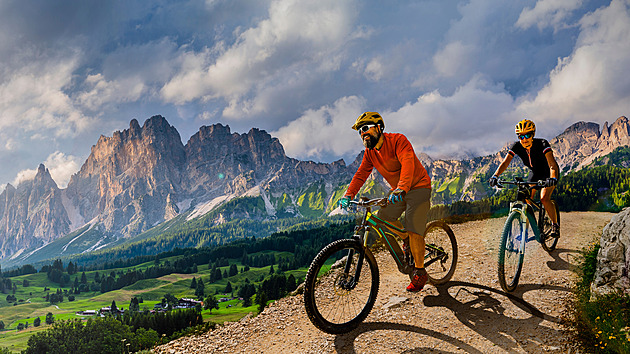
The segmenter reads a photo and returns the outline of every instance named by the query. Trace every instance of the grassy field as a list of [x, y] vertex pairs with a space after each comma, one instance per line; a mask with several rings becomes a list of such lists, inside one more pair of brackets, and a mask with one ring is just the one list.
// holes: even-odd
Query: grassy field
[[[10, 278], [15, 285], [15, 293], [0, 294], [0, 321], [4, 322], [5, 328], [0, 334], [0, 348], [5, 347], [14, 352], [19, 352], [25, 349], [30, 336], [49, 327], [45, 322], [47, 313], [53, 313], [55, 321], [79, 318], [86, 319], [86, 316], [77, 316], [76, 312], [87, 310], [98, 310], [103, 307], [110, 306], [114, 300], [118, 308], [128, 309], [132, 298], [137, 297], [143, 301], [140, 305], [140, 310], [152, 310], [155, 304], [159, 303], [167, 293], [179, 298], [195, 298], [195, 289], [189, 288], [193, 277], [204, 282], [206, 295], [215, 294], [216, 298], [231, 297], [232, 294], [222, 294], [229, 280], [234, 290], [247, 279], [251, 283], [257, 283], [269, 275], [270, 267], [252, 268], [247, 272], [240, 272], [242, 267], [241, 262], [229, 261], [237, 264], [239, 274], [223, 279], [211, 284], [208, 264], [198, 266], [198, 272], [193, 274], [171, 274], [155, 279], [144, 279], [121, 289], [104, 293], [92, 291], [74, 295], [75, 301], [68, 301], [67, 295], [61, 303], [51, 304], [45, 300], [46, 293], [55, 294], [59, 288], [59, 284], [51, 282], [45, 273], [30, 274]], [[218, 303], [220, 309], [204, 310], [202, 314], [206, 322], [210, 321], [221, 324], [227, 321], [236, 321], [250, 313], [257, 314], [257, 306], [243, 307], [237, 299]], [[100, 276], [120, 271], [124, 273], [133, 269], [145, 269], [153, 265], [153, 261], [132, 267], [99, 271]], [[286, 275], [292, 274], [298, 279], [305, 277], [306, 269], [287, 271]], [[86, 273], [89, 284], [93, 282], [96, 271]], [[17, 302], [7, 302], [7, 295], [15, 295]], [[41, 319], [41, 326], [35, 328], [33, 324], [36, 317]], [[71, 285], [75, 278], [81, 279], [81, 272], [71, 276]], [[28, 324], [28, 328], [18, 331], [19, 324]], [[69, 291], [72, 287], [68, 286], [60, 289]], [[220, 267], [221, 272], [230, 268], [226, 267]], [[24, 280], [27, 280], [28, 286], [24, 287]], [[277, 253], [282, 257], [286, 254]]]

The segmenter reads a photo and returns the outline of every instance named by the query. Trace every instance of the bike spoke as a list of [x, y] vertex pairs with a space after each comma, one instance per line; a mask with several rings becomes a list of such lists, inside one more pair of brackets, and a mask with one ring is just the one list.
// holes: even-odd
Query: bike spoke
[[449, 281], [454, 274], [457, 260], [457, 245], [454, 234], [448, 225], [439, 221], [435, 221], [428, 224], [425, 234], [425, 250], [424, 265], [429, 277], [429, 281], [435, 285], [443, 284]]
[[[372, 293], [376, 291], [374, 285], [375, 280], [378, 281], [378, 274], [372, 274], [372, 260], [363, 259], [359, 281], [354, 283], [358, 264], [360, 245], [347, 240], [347, 242], [339, 242], [340, 246], [345, 244], [352, 245], [353, 252], [347, 253], [352, 248], [334, 247], [328, 254], [323, 250], [314, 263], [321, 269], [310, 269], [308, 273], [315, 272], [322, 275], [315, 281], [309, 280], [313, 285], [307, 292], [305, 288], [305, 294], [312, 291], [313, 296], [307, 296], [308, 302], [307, 313], [316, 326], [330, 333], [341, 333], [346, 331], [344, 327], [350, 328], [357, 324], [349, 325], [357, 319], [366, 316], [373, 304]], [[331, 264], [329, 271], [325, 271], [325, 264]], [[353, 255], [349, 260], [347, 254]]]
[[499, 281], [502, 288], [506, 291], [511, 291], [516, 287], [522, 266], [523, 256], [521, 249], [526, 241], [524, 225], [527, 225], [521, 221], [521, 214], [518, 212], [512, 212], [508, 217], [501, 239], [501, 243], [499, 249], [499, 260], [498, 264], [499, 268]]

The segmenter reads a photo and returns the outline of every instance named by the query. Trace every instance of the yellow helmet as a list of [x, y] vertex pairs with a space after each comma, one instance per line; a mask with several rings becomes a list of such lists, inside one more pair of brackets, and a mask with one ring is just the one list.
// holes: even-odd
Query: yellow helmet
[[525, 134], [531, 132], [535, 134], [536, 129], [535, 124], [530, 120], [526, 119], [519, 121], [515, 128], [515, 132], [517, 135], [521, 134]]
[[363, 125], [368, 124], [377, 124], [381, 126], [381, 129], [384, 129], [384, 121], [380, 114], [376, 112], [366, 112], [364, 113], [358, 117], [355, 123], [352, 127], [352, 129], [357, 130]]

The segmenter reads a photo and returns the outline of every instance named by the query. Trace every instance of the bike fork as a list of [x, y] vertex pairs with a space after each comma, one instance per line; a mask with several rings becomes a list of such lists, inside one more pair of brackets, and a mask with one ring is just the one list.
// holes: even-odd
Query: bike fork
[[[344, 274], [347, 276], [345, 284], [339, 284], [347, 290], [354, 288], [359, 281], [362, 266], [365, 256], [365, 252], [360, 252], [356, 255], [357, 257], [357, 264], [354, 276], [350, 279], [350, 269], [353, 263], [353, 260], [355, 256], [355, 249], [350, 249], [348, 254], [346, 263], [344, 269]], [[347, 280], [351, 280], [348, 283]]]
[[525, 247], [528, 237], [528, 233], [530, 222], [529, 224], [529, 219], [526, 215], [526, 210], [525, 212], [521, 212], [521, 225], [524, 225], [524, 229], [522, 230], [521, 241], [519, 252], [521, 255], [525, 253]]

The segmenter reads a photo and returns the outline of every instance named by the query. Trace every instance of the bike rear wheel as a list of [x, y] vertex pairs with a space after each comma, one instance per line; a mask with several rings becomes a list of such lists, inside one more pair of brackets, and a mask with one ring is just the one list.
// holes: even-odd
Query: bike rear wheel
[[429, 282], [434, 285], [440, 285], [449, 281], [452, 277], [455, 271], [458, 258], [458, 249], [456, 239], [454, 234], [450, 227], [444, 221], [433, 221], [428, 224], [425, 233], [425, 268], [428, 274]]
[[[552, 228], [552, 221], [547, 213], [545, 213], [544, 218], [540, 226], [541, 236], [541, 245], [546, 252], [552, 252], [556, 247], [559, 237], [559, 235], [556, 237], [551, 236]], [[556, 202], [552, 200], [555, 209], [556, 217], [559, 224], [560, 222], [560, 214]]]
[[[304, 297], [306, 312], [311, 322], [319, 329], [327, 333], [334, 334], [346, 333], [357, 327], [368, 315], [376, 301], [379, 285], [379, 276], [377, 262], [369, 249], [365, 249], [356, 239], [345, 239], [333, 242], [320, 251], [311, 264], [305, 278]], [[357, 271], [358, 263], [362, 263], [358, 273]]]
[[526, 223], [522, 221], [520, 212], [516, 211], [512, 211], [507, 218], [501, 237], [499, 246], [498, 269], [498, 279], [502, 289], [507, 292], [513, 291], [517, 286], [522, 269], [524, 257], [524, 253], [521, 253], [521, 242], [525, 242]]

